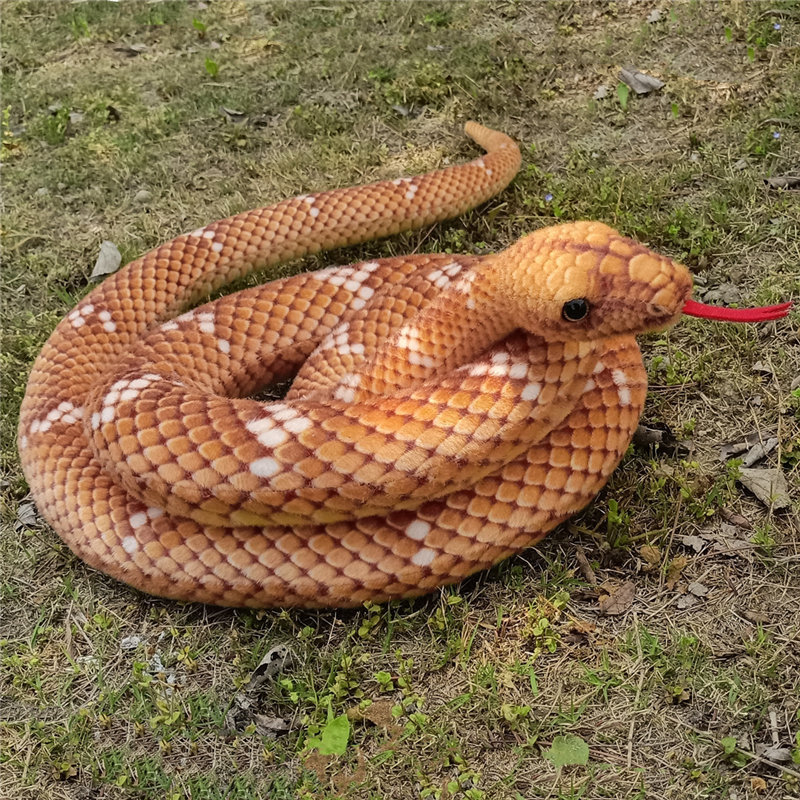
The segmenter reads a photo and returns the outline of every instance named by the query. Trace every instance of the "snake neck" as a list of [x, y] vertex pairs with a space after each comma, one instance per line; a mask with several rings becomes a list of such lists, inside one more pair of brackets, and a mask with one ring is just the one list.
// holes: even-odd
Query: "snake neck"
[[[377, 394], [386, 394], [419, 384], [476, 360], [491, 347], [508, 336], [519, 327], [520, 314], [508, 314], [509, 298], [498, 290], [492, 265], [498, 256], [487, 256], [469, 270], [460, 274], [423, 309], [399, 328], [379, 346], [373, 355], [358, 366], [356, 371], [343, 375], [333, 393], [340, 399], [359, 402]], [[430, 275], [433, 281], [442, 270], [437, 270]]]

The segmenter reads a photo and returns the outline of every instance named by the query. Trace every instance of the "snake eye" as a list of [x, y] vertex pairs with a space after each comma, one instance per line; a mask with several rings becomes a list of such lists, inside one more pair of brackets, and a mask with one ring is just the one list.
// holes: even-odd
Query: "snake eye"
[[584, 298], [578, 298], [566, 302], [562, 308], [562, 317], [566, 320], [572, 322], [576, 322], [585, 318], [589, 311], [589, 306], [588, 301]]

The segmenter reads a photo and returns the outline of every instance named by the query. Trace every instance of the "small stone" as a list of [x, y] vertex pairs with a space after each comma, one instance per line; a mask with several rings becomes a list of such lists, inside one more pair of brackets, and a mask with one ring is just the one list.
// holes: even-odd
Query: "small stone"
[[46, 187], [41, 187], [35, 191], [35, 196], [40, 197], [45, 197], [49, 195], [49, 189]]
[[140, 204], [144, 204], [149, 203], [152, 198], [152, 193], [147, 190], [141, 189], [143, 190], [138, 191], [134, 197], [134, 202]]

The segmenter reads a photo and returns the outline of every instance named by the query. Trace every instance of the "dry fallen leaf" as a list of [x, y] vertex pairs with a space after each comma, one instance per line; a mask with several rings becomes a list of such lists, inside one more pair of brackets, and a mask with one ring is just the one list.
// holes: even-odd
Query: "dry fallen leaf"
[[244, 691], [246, 691], [256, 688], [266, 681], [272, 679], [279, 673], [288, 667], [295, 658], [288, 647], [284, 645], [279, 645], [272, 648], [266, 653], [252, 673], [249, 681]]
[[690, 535], [680, 536], [680, 541], [684, 546], [692, 548], [697, 553], [701, 552], [705, 548], [708, 543], [707, 540], [698, 536]]
[[132, 57], [137, 56], [142, 53], [147, 52], [149, 48], [145, 43], [132, 43], [118, 46], [113, 49], [116, 51]]
[[772, 377], [775, 374], [771, 366], [761, 361], [758, 361], [751, 366], [751, 371], [762, 374]]
[[741, 466], [746, 468], [751, 466], [764, 458], [772, 452], [777, 446], [779, 441], [777, 437], [771, 437], [763, 442], [753, 445], [743, 457]]
[[782, 176], [777, 176], [763, 180], [764, 182], [769, 188], [789, 190], [796, 189], [800, 189], [800, 175], [786, 175]]
[[584, 636], [594, 632], [596, 628], [595, 624], [587, 620], [573, 619], [566, 624], [567, 629], [579, 635]]
[[118, 249], [114, 243], [105, 239], [101, 244], [99, 253], [94, 267], [90, 275], [90, 279], [97, 279], [113, 273], [119, 269], [122, 258]]
[[725, 443], [720, 447], [720, 460], [726, 461], [735, 456], [746, 451], [761, 441], [761, 435], [756, 432], [747, 435], [742, 439]]
[[598, 582], [593, 569], [582, 547], [579, 545], [575, 547], [576, 557], [582, 572], [587, 581], [591, 585], [596, 586]]
[[[641, 449], [660, 452], [669, 455], [685, 454], [689, 452], [688, 442], [678, 440], [671, 429], [665, 424], [648, 425], [640, 424], [634, 433], [633, 440], [634, 446]], [[665, 467], [670, 465], [661, 465]]]
[[760, 753], [761, 757], [773, 762], [788, 762], [792, 760], [792, 751], [788, 748], [774, 745], [768, 747], [762, 752]]
[[279, 645], [270, 649], [253, 671], [246, 686], [234, 695], [225, 718], [225, 727], [231, 734], [240, 731], [253, 721], [261, 735], [273, 736], [288, 730], [289, 721], [278, 717], [269, 717], [255, 713], [259, 687], [267, 681], [273, 680], [296, 661], [294, 654], [287, 646]]
[[658, 567], [661, 561], [662, 554], [659, 547], [652, 545], [644, 545], [639, 550], [639, 554], [640, 556], [647, 566], [647, 570], [651, 570]]
[[755, 624], [760, 624], [762, 625], [770, 623], [770, 617], [766, 614], [762, 612], [754, 610], [746, 610], [741, 613], [747, 620]]
[[720, 302], [726, 305], [740, 302], [742, 298], [740, 289], [736, 284], [729, 282], [723, 282], [714, 287], [707, 290], [703, 293], [703, 301], [707, 303], [715, 302]]
[[712, 552], [722, 555], [742, 557], [748, 559], [752, 559], [754, 545], [749, 541], [738, 538], [721, 535], [717, 535], [712, 548]]
[[15, 528], [18, 531], [25, 528], [34, 527], [38, 522], [36, 507], [33, 502], [23, 502], [18, 507]]
[[620, 615], [626, 612], [631, 606], [635, 597], [636, 589], [635, 583], [631, 581], [627, 581], [613, 590], [608, 594], [600, 596], [598, 603], [601, 612], [607, 615], [612, 616]]
[[750, 469], [742, 468], [739, 472], [739, 482], [765, 505], [771, 507], [774, 511], [789, 507], [790, 503], [787, 480], [780, 469]]
[[683, 570], [689, 562], [688, 556], [680, 555], [672, 559], [668, 571], [666, 579], [666, 587], [670, 590], [674, 589], [680, 579]]
[[220, 110], [225, 117], [230, 121], [236, 123], [241, 123], [246, 121], [247, 117], [245, 112], [223, 106], [220, 106]]
[[269, 738], [275, 738], [279, 735], [291, 731], [291, 720], [287, 718], [266, 716], [259, 714], [254, 714], [252, 718], [259, 735]]
[[623, 68], [620, 72], [620, 79], [639, 95], [646, 95], [653, 91], [661, 89], [665, 85], [663, 81], [640, 71], [633, 67]]
[[694, 581], [688, 585], [687, 590], [693, 595], [697, 597], [702, 597], [707, 595], [709, 591], [707, 587], [700, 582]]

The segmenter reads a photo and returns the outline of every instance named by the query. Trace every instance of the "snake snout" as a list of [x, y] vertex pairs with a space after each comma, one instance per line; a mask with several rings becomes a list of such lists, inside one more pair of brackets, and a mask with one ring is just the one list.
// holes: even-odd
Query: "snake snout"
[[659, 290], [645, 305], [645, 311], [651, 322], [656, 328], [667, 327], [677, 321], [680, 316], [683, 305], [690, 295], [692, 286], [690, 277], [679, 272], [676, 276], [677, 280], [670, 285]]

